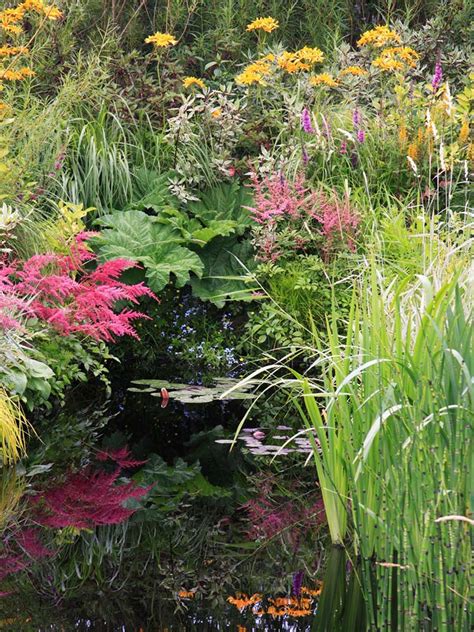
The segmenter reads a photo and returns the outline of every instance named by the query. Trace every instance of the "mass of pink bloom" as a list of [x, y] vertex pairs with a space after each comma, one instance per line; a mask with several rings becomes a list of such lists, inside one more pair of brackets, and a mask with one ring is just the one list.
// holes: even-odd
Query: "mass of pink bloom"
[[306, 187], [304, 176], [299, 174], [294, 182], [291, 182], [280, 173], [270, 175], [261, 179], [254, 173], [251, 177], [255, 206], [249, 208], [255, 221], [260, 224], [273, 221], [278, 217], [282, 216], [294, 219], [304, 216], [311, 217], [317, 201], [317, 194]]
[[123, 523], [137, 510], [123, 506], [125, 502], [131, 499], [139, 499], [146, 495], [150, 488], [137, 486], [134, 482], [117, 483], [122, 469], [118, 468], [113, 472], [109, 473], [105, 471], [87, 468], [77, 472], [71, 472], [64, 482], [46, 490], [34, 498], [33, 503], [35, 507], [34, 514], [35, 521], [40, 525], [52, 528], [59, 528], [72, 527], [80, 529], [91, 529], [98, 526]]
[[[291, 252], [307, 252], [308, 246], [317, 244], [319, 252], [324, 260], [328, 260], [336, 251], [345, 248], [354, 250], [360, 218], [351, 206], [347, 197], [341, 201], [335, 193], [329, 195], [321, 191], [315, 191], [308, 187], [303, 174], [297, 175], [294, 181], [290, 181], [281, 172], [260, 178], [254, 173], [251, 177], [251, 184], [254, 194], [254, 206], [248, 208], [258, 226], [254, 232], [257, 257], [264, 261], [275, 261], [285, 254]], [[284, 231], [291, 231], [290, 242]]]
[[147, 318], [140, 312], [125, 308], [117, 310], [115, 305], [124, 301], [136, 304], [141, 296], [157, 297], [142, 283], [129, 285], [118, 280], [125, 270], [137, 266], [135, 262], [124, 259], [116, 259], [100, 263], [96, 263], [96, 257], [85, 245], [85, 241], [94, 233], [82, 233], [77, 236], [76, 241], [69, 254], [48, 253], [35, 255], [23, 262], [16, 260], [10, 262], [0, 261], [0, 328], [7, 329], [20, 326], [20, 316], [37, 318], [46, 323], [65, 336], [76, 333], [91, 337], [97, 340], [111, 341], [117, 336], [129, 335], [138, 338], [132, 322], [139, 318]]

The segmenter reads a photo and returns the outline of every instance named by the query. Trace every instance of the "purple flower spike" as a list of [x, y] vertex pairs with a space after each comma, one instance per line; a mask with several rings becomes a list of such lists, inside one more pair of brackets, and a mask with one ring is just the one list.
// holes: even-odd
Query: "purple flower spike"
[[432, 81], [432, 85], [433, 91], [437, 91], [442, 81], [443, 74], [442, 69], [441, 63], [437, 60], [435, 67], [434, 75], [433, 76]]
[[364, 130], [360, 129], [357, 132], [357, 141], [362, 144], [363, 143], [365, 142], [365, 134]]
[[302, 153], [302, 157], [304, 165], [307, 165], [309, 161], [309, 156], [305, 148], [303, 146]]
[[303, 582], [304, 575], [304, 571], [299, 571], [293, 574], [292, 591], [293, 595], [299, 598], [301, 594], [301, 590]]
[[306, 107], [302, 110], [301, 117], [301, 121], [302, 129], [307, 133], [314, 133], [314, 129], [313, 129], [311, 121], [311, 116], [309, 111]]
[[360, 125], [361, 121], [361, 116], [359, 110], [356, 108], [353, 112], [353, 116], [352, 118], [354, 127], [356, 128]]

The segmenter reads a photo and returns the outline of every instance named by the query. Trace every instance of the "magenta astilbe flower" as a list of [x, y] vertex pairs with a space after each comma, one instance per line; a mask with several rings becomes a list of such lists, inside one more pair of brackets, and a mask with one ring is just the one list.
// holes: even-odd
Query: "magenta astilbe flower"
[[116, 484], [121, 471], [119, 467], [115, 472], [92, 471], [89, 467], [79, 472], [70, 474], [64, 483], [51, 488], [34, 498], [32, 502], [35, 506], [35, 518], [38, 524], [52, 528], [74, 527], [80, 529], [89, 529], [103, 525], [119, 524], [128, 519], [136, 510], [124, 507], [124, 503], [129, 500], [142, 498], [149, 491], [150, 487], [143, 488], [133, 482]]
[[122, 448], [117, 450], [105, 450], [97, 452], [96, 457], [98, 461], [107, 461], [109, 460], [114, 462], [122, 468], [127, 469], [135, 467], [142, 465], [148, 461], [144, 460], [138, 460], [130, 458], [131, 454], [127, 445]]
[[357, 132], [357, 141], [361, 144], [363, 144], [365, 141], [365, 134], [364, 130], [360, 129]]
[[31, 528], [24, 528], [15, 537], [15, 542], [30, 558], [39, 559], [52, 556], [54, 552], [43, 545], [40, 539], [38, 530]]
[[440, 62], [439, 60], [436, 62], [434, 74], [432, 80], [432, 85], [433, 91], [437, 91], [439, 87], [441, 84], [443, 76], [442, 67]]
[[301, 125], [303, 130], [307, 133], [314, 133], [314, 129], [312, 125], [311, 118], [311, 116], [309, 111], [306, 107], [302, 110], [301, 117]]

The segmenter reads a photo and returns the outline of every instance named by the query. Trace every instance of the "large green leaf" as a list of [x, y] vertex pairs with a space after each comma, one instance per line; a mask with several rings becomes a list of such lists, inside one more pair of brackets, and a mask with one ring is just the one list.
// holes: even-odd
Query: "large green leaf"
[[189, 280], [191, 271], [199, 277], [204, 267], [198, 255], [183, 245], [186, 241], [180, 232], [172, 226], [159, 222], [157, 218], [148, 215], [141, 211], [127, 211], [110, 214], [104, 217], [98, 222], [103, 228], [100, 236], [96, 240], [99, 245], [100, 256], [104, 259], [110, 259], [122, 257], [134, 260], [142, 264], [145, 268], [145, 273], [151, 288], [156, 292], [162, 290], [170, 280], [170, 274], [175, 275], [178, 286], [182, 286]]
[[226, 300], [252, 300], [252, 293], [258, 289], [249, 274], [255, 265], [251, 244], [249, 240], [240, 242], [234, 237], [228, 238], [216, 238], [203, 249], [201, 256], [204, 266], [204, 271], [201, 278], [191, 278], [191, 284], [194, 295], [204, 301], [210, 301], [219, 307], [224, 306]]
[[[208, 189], [202, 193], [199, 201], [192, 202], [188, 203], [188, 209], [190, 213], [201, 221], [204, 225], [209, 226], [210, 222], [230, 221], [235, 223], [235, 234], [242, 235], [252, 222], [249, 211], [244, 207], [251, 206], [252, 197], [248, 189], [240, 185], [236, 181], [231, 184], [223, 183]], [[221, 232], [222, 237], [226, 235], [226, 233]]]

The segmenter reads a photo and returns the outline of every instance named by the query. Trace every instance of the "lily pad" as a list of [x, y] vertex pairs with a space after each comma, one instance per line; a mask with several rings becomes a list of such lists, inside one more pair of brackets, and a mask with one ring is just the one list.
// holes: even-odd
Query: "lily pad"
[[231, 400], [246, 400], [256, 398], [255, 394], [251, 392], [253, 384], [247, 384], [223, 397], [221, 396], [239, 381], [226, 378], [220, 378], [215, 380], [215, 384], [209, 387], [196, 385], [173, 383], [163, 380], [147, 379], [135, 380], [131, 383], [138, 386], [129, 387], [128, 391], [135, 392], [148, 393], [152, 396], [157, 397], [162, 397], [161, 389], [166, 389], [169, 394], [169, 399], [189, 404], [198, 404], [209, 403], [220, 399]]

